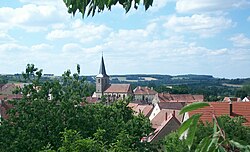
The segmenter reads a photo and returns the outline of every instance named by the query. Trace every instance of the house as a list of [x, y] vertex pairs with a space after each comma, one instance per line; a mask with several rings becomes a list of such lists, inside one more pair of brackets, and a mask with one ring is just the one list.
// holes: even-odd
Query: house
[[157, 129], [165, 120], [167, 118], [173, 114], [173, 113], [175, 114], [175, 118], [180, 122], [182, 122], [183, 116], [184, 115], [179, 115], [180, 110], [167, 109], [163, 109], [150, 121], [152, 125], [152, 128]]
[[209, 121], [207, 122], [212, 122], [213, 118], [213, 112], [218, 118], [218, 116], [227, 115], [231, 117], [233, 117], [242, 116], [246, 118], [246, 122], [242, 124], [246, 126], [250, 126], [250, 102], [209, 102], [210, 106], [209, 106], [192, 111], [189, 112], [184, 114], [184, 121], [186, 120], [193, 115], [197, 113], [203, 114], [202, 115], [200, 118], [200, 120], [204, 122]]
[[204, 96], [203, 95], [199, 95], [183, 94], [177, 94], [161, 93], [157, 93], [154, 97], [152, 103], [155, 104], [153, 103], [168, 102], [197, 102], [202, 101], [204, 100]]
[[242, 101], [243, 102], [249, 102], [250, 100], [250, 96], [245, 97]]
[[155, 130], [147, 139], [148, 142], [155, 142], [163, 138], [170, 133], [176, 130], [180, 127], [181, 124], [179, 120], [176, 118], [175, 113], [174, 111], [173, 113], [169, 115], [164, 115], [166, 116], [162, 118], [166, 119], [162, 121], [162, 123], [158, 126], [157, 127]]
[[153, 105], [147, 105], [145, 104], [143, 105], [135, 103], [129, 103], [128, 106], [129, 107], [135, 112], [135, 115], [139, 115], [137, 114], [142, 113], [144, 116], [149, 117], [153, 109]]
[[241, 98], [235, 97], [224, 97], [223, 102], [241, 102]]
[[155, 94], [157, 94], [157, 92], [151, 88], [147, 87], [144, 87], [138, 86], [133, 90], [134, 94], [134, 100], [139, 101], [145, 101], [147, 103], [152, 103], [153, 97], [154, 99]]
[[102, 55], [101, 62], [99, 72], [99, 73], [96, 77], [96, 91], [93, 95], [92, 97], [96, 97], [100, 99], [103, 95], [105, 95], [107, 96], [109, 101], [113, 101], [117, 99], [123, 99], [129, 96], [132, 96], [133, 94], [132, 88], [131, 88], [130, 84], [110, 84], [109, 77], [106, 72], [103, 56]]
[[107, 88], [107, 89], [102, 93], [108, 97], [108, 100], [123, 99], [129, 96], [132, 96], [133, 94], [133, 92], [130, 84], [110, 84]]
[[184, 102], [161, 102], [163, 103], [158, 103], [154, 104], [154, 107], [150, 116], [149, 117], [150, 121], [151, 120], [161, 112], [161, 110], [166, 109], [166, 110], [170, 110], [174, 111], [172, 110], [178, 111], [176, 110], [180, 110], [187, 104]]

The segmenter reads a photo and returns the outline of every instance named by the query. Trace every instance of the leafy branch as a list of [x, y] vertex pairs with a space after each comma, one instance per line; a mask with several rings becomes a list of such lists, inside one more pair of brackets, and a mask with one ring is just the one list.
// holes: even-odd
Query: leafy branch
[[[198, 145], [195, 150], [195, 152], [212, 152], [216, 151], [218, 152], [235, 151], [233, 152], [242, 151], [250, 151], [250, 145], [243, 145], [238, 142], [237, 142], [226, 137], [226, 134], [223, 128], [223, 124], [221, 122], [220, 118], [217, 118], [214, 111], [214, 107], [211, 106], [213, 109], [212, 115], [213, 119], [213, 134], [210, 135], [202, 139]], [[193, 144], [198, 123], [199, 118], [203, 115], [198, 113], [193, 115], [182, 124], [178, 131], [179, 138], [182, 138], [182, 140], [186, 140], [187, 146], [188, 144], [189, 151], [191, 151]], [[182, 114], [208, 106], [209, 106], [209, 104], [205, 102], [198, 102], [185, 106], [180, 112], [180, 114]]]
[[[93, 17], [97, 11], [99, 13], [106, 9], [110, 11], [111, 11], [111, 8], [116, 5], [121, 5], [126, 12], [127, 13], [131, 8], [133, 4], [133, 6], [136, 10], [137, 9], [141, 2], [141, 0], [63, 0], [65, 4], [68, 9], [68, 13], [75, 15], [78, 10], [82, 15], [83, 17], [86, 16], [88, 17], [90, 15]], [[146, 11], [151, 5], [152, 7], [153, 0], [143, 0], [143, 3], [142, 1]], [[86, 14], [87, 12], [87, 16]]]

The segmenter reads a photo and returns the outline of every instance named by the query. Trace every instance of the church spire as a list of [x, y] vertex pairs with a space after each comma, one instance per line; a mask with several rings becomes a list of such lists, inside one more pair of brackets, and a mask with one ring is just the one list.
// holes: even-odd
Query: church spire
[[106, 75], [105, 63], [104, 65], [103, 53], [102, 56], [99, 72], [99, 75], [102, 75], [104, 77], [108, 77], [107, 73]]

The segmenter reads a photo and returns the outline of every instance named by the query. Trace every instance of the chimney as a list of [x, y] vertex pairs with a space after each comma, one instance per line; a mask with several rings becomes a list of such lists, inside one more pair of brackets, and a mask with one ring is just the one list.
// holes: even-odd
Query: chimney
[[173, 110], [172, 116], [175, 117], [175, 110]]
[[229, 115], [232, 116], [233, 116], [233, 106], [231, 100], [229, 103]]
[[167, 121], [168, 120], [168, 116], [166, 111], [165, 116], [165, 120]]

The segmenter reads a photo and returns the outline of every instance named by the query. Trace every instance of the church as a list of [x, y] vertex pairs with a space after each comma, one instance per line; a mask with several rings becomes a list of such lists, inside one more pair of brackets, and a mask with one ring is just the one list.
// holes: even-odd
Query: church
[[93, 95], [92, 97], [96, 97], [100, 99], [104, 94], [106, 96], [108, 101], [113, 101], [117, 99], [123, 99], [129, 96], [133, 96], [133, 92], [130, 84], [111, 84], [110, 81], [109, 77], [106, 72], [104, 61], [104, 59], [102, 55], [101, 62], [99, 72], [99, 73], [96, 77], [96, 91]]

